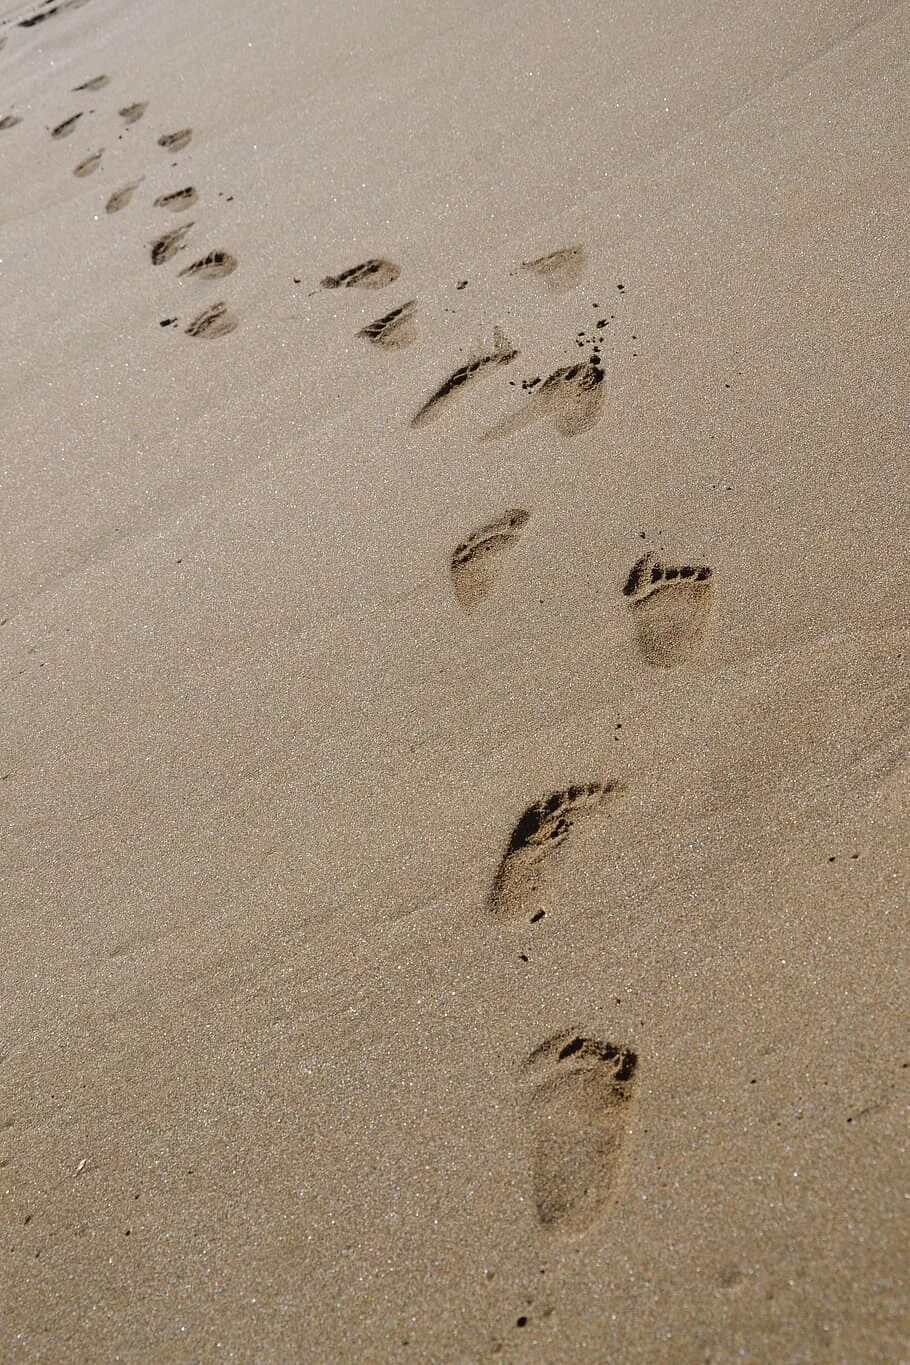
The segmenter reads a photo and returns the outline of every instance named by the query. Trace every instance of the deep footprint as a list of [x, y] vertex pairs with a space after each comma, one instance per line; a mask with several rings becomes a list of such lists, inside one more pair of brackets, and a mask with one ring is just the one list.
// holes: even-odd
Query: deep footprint
[[561, 860], [557, 855], [576, 825], [589, 819], [622, 796], [624, 788], [619, 782], [580, 784], [551, 794], [527, 808], [515, 826], [501, 859], [488, 899], [488, 909], [495, 918], [505, 923], [537, 923], [544, 918], [548, 908], [547, 885], [553, 870]]
[[164, 234], [151, 244], [150, 252], [153, 265], [157, 266], [163, 264], [169, 260], [182, 248], [185, 237], [194, 224], [190, 222], [173, 229]]
[[494, 347], [492, 351], [471, 357], [445, 380], [424, 403], [411, 420], [412, 427], [421, 427], [436, 419], [454, 396], [491, 369], [509, 363], [518, 356], [519, 351], [509, 343], [500, 327], [494, 328]]
[[147, 102], [138, 102], [122, 108], [118, 111], [120, 116], [127, 125], [131, 124], [141, 119], [148, 107]]
[[708, 565], [668, 566], [649, 551], [638, 560], [631, 570], [623, 590], [624, 595], [631, 598], [638, 646], [645, 661], [651, 666], [669, 668], [689, 661], [703, 645], [707, 632], [714, 601], [713, 574]]
[[91, 154], [81, 162], [74, 169], [73, 174], [80, 178], [86, 177], [94, 172], [100, 164], [104, 153], [104, 149]]
[[455, 548], [451, 560], [451, 570], [454, 592], [459, 605], [469, 615], [489, 596], [496, 578], [501, 557], [516, 545], [530, 517], [530, 513], [522, 509], [509, 509], [498, 518], [477, 529]]
[[357, 335], [384, 349], [404, 349], [416, 339], [416, 300], [410, 300], [360, 329]]
[[555, 370], [528, 399], [522, 409], [505, 417], [484, 433], [481, 439], [485, 442], [504, 439], [541, 420], [549, 420], [558, 433], [564, 436], [573, 437], [589, 430], [601, 419], [604, 406], [604, 372], [598, 359]]
[[530, 1086], [524, 1107], [531, 1136], [531, 1175], [534, 1204], [539, 1222], [554, 1235], [580, 1235], [603, 1216], [615, 1193], [629, 1125], [634, 1108], [638, 1057], [631, 1047], [604, 1042], [573, 1031], [554, 1036], [533, 1051], [524, 1068]]
[[239, 322], [228, 311], [226, 302], [219, 302], [210, 306], [196, 317], [185, 330], [188, 336], [212, 339], [231, 333], [237, 326]]
[[11, 115], [7, 115], [0, 119], [0, 131], [4, 131], [18, 125], [22, 120], [21, 116]]
[[55, 140], [60, 140], [70, 135], [75, 129], [76, 125], [83, 116], [82, 111], [71, 116], [53, 128], [50, 133], [51, 138]]
[[233, 272], [237, 267], [238, 262], [232, 254], [224, 250], [214, 250], [180, 271], [181, 277], [216, 278], [223, 277]]
[[134, 193], [142, 181], [136, 181], [122, 187], [110, 196], [105, 206], [105, 211], [110, 214], [120, 211], [128, 205]]
[[588, 254], [583, 246], [576, 245], [546, 254], [533, 260], [522, 263], [522, 269], [532, 274], [554, 292], [565, 292], [577, 286], [583, 278]]
[[159, 146], [168, 151], [174, 152], [179, 151], [186, 147], [192, 139], [192, 129], [186, 128], [169, 134], [165, 134], [159, 137], [157, 141]]
[[189, 186], [179, 190], [158, 196], [153, 202], [153, 206], [167, 209], [171, 211], [178, 212], [185, 210], [197, 201], [198, 195], [194, 187]]
[[400, 267], [392, 261], [380, 258], [374, 258], [349, 268], [334, 276], [324, 276], [320, 282], [322, 287], [327, 289], [348, 288], [377, 289], [383, 288], [394, 282], [400, 276]]

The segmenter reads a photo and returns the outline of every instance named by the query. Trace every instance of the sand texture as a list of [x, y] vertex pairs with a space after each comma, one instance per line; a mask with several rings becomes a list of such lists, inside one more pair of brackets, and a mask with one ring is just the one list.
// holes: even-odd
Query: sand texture
[[0, 820], [0, 1359], [13, 1361], [610, 1362], [894, 1363], [910, 1359], [906, 1201], [908, 804], [907, 153], [907, 9], [888, 0], [619, 3], [386, 0], [193, 0], [0, 0], [0, 471]]

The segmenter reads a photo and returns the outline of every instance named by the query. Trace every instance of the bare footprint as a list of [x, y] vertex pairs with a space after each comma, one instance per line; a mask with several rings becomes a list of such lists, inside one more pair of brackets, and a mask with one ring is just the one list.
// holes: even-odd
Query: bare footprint
[[120, 188], [109, 197], [105, 206], [106, 213], [111, 214], [119, 211], [128, 205], [135, 191], [142, 182], [138, 180]]
[[194, 224], [190, 221], [165, 233], [151, 244], [150, 251], [152, 264], [158, 266], [170, 260], [183, 246], [184, 239]]
[[22, 120], [21, 116], [11, 115], [7, 115], [0, 119], [0, 131], [4, 131], [18, 125]]
[[638, 1059], [634, 1050], [570, 1031], [547, 1040], [530, 1055], [524, 1068], [529, 1087], [525, 1100], [525, 1111], [531, 1139], [531, 1174], [534, 1205], [541, 1225], [555, 1235], [579, 1235], [592, 1226], [605, 1212], [615, 1192], [629, 1124], [634, 1108]]
[[488, 899], [488, 909], [494, 917], [505, 923], [540, 922], [547, 912], [546, 893], [550, 874], [559, 861], [555, 856], [567, 840], [572, 829], [581, 821], [589, 819], [616, 801], [625, 791], [621, 783], [612, 782], [577, 785], [551, 794], [527, 808], [515, 826], [500, 862]]
[[531, 514], [524, 509], [509, 509], [498, 518], [477, 529], [455, 548], [451, 560], [451, 572], [456, 599], [464, 611], [469, 614], [490, 594], [498, 571], [501, 556], [516, 545]]
[[147, 102], [137, 102], [122, 108], [118, 111], [120, 116], [128, 126], [129, 125], [141, 119], [146, 111], [148, 106]]
[[237, 259], [229, 252], [220, 249], [211, 251], [205, 256], [194, 262], [179, 272], [182, 277], [214, 278], [223, 277], [233, 272], [237, 267]]
[[102, 89], [109, 83], [110, 79], [107, 75], [101, 75], [90, 79], [80, 84], [73, 88], [73, 92], [90, 91], [96, 91]]
[[164, 134], [158, 138], [158, 145], [168, 151], [173, 152], [180, 151], [188, 145], [192, 138], [192, 129], [187, 128], [168, 134]]
[[373, 258], [343, 271], [335, 276], [324, 276], [320, 283], [326, 289], [349, 288], [380, 289], [394, 282], [400, 276], [400, 267], [392, 261], [380, 258]]
[[238, 325], [237, 319], [228, 312], [227, 303], [219, 302], [210, 306], [196, 317], [185, 329], [187, 335], [194, 337], [201, 337], [212, 339], [225, 335], [233, 331]]
[[582, 245], [574, 245], [522, 263], [522, 269], [532, 274], [554, 292], [565, 292], [577, 286], [583, 278], [588, 254]]
[[402, 349], [410, 345], [416, 338], [416, 300], [410, 300], [360, 329], [357, 335], [384, 349]]
[[64, 120], [53, 128], [50, 133], [51, 138], [55, 140], [59, 140], [69, 136], [74, 130], [76, 125], [83, 116], [83, 112], [81, 111]]
[[91, 154], [81, 162], [74, 169], [73, 174], [78, 177], [82, 178], [91, 174], [97, 169], [101, 162], [104, 152], [104, 148]]
[[597, 359], [555, 370], [528, 399], [522, 409], [506, 416], [484, 433], [481, 439], [485, 442], [504, 439], [538, 421], [549, 420], [561, 436], [573, 437], [591, 429], [602, 416], [604, 405], [604, 371]]
[[194, 187], [189, 186], [179, 190], [159, 196], [153, 201], [153, 206], [164, 208], [174, 212], [179, 212], [188, 208], [197, 201], [198, 195]]
[[507, 339], [501, 328], [497, 327], [494, 331], [494, 347], [492, 351], [472, 356], [446, 379], [424, 403], [411, 420], [411, 427], [421, 427], [436, 419], [442, 412], [451, 399], [483, 374], [495, 367], [509, 363], [517, 357], [519, 352]]
[[630, 597], [639, 648], [646, 663], [656, 667], [673, 667], [689, 661], [703, 644], [711, 615], [714, 595], [712, 570], [706, 565], [667, 566], [649, 551], [638, 560], [631, 570], [622, 592]]

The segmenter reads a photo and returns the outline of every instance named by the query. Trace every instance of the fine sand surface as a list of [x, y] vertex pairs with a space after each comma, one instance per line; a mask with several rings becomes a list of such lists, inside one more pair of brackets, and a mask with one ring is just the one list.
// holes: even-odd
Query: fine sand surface
[[908, 593], [906, 386], [906, 8], [889, 0], [500, 3], [496, 0], [6, 1], [0, 8], [1, 547], [0, 1359], [45, 1361], [896, 1362], [908, 1359], [906, 1148]]

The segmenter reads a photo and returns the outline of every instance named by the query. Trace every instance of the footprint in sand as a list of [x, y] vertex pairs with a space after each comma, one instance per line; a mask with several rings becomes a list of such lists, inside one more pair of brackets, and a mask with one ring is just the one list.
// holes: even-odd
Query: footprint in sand
[[141, 119], [146, 111], [148, 106], [147, 102], [138, 102], [122, 108], [118, 111], [120, 116], [128, 126], [129, 125]]
[[194, 187], [188, 186], [179, 190], [158, 196], [153, 202], [153, 206], [167, 209], [174, 212], [179, 212], [188, 208], [197, 201], [198, 195]]
[[233, 331], [238, 325], [237, 319], [228, 312], [227, 303], [219, 302], [210, 306], [197, 316], [184, 330], [188, 336], [212, 339], [225, 335]]
[[329, 275], [322, 278], [320, 282], [322, 287], [327, 289], [348, 288], [377, 289], [383, 288], [394, 282], [400, 276], [400, 267], [392, 261], [380, 258], [374, 258], [349, 268], [334, 276]]
[[522, 269], [531, 274], [553, 292], [565, 292], [577, 286], [583, 278], [587, 259], [586, 249], [579, 244], [554, 251], [530, 261], [522, 262]]
[[74, 130], [78, 122], [83, 116], [83, 112], [79, 112], [64, 120], [53, 128], [50, 132], [51, 139], [59, 140], [69, 136]]
[[91, 174], [97, 169], [101, 162], [104, 152], [104, 148], [91, 154], [81, 162], [74, 169], [73, 174], [78, 177], [82, 178]]
[[185, 237], [194, 224], [190, 221], [165, 233], [151, 244], [150, 251], [152, 264], [158, 266], [168, 261], [182, 248]]
[[135, 191], [142, 182], [138, 180], [120, 188], [109, 197], [105, 206], [105, 211], [110, 214], [120, 211], [128, 205]]
[[186, 128], [169, 134], [165, 134], [159, 137], [157, 141], [159, 146], [168, 151], [173, 152], [180, 151], [188, 145], [192, 138], [192, 129]]
[[489, 442], [506, 438], [541, 420], [549, 420], [561, 436], [573, 437], [591, 429], [602, 416], [604, 404], [604, 371], [597, 358], [588, 361], [559, 369], [551, 374], [529, 398], [522, 409], [506, 416], [482, 435], [482, 442]]
[[494, 331], [494, 346], [492, 351], [472, 356], [446, 379], [424, 403], [411, 420], [411, 427], [421, 427], [436, 419], [451, 399], [465, 388], [491, 369], [509, 363], [517, 357], [519, 352], [507, 339], [501, 328], [497, 327]]
[[475, 530], [455, 548], [451, 558], [451, 573], [456, 600], [468, 615], [490, 594], [499, 569], [501, 557], [516, 545], [531, 515], [524, 509], [509, 509], [496, 519]]
[[631, 570], [623, 590], [624, 595], [630, 597], [639, 648], [647, 664], [658, 667], [672, 667], [689, 661], [703, 644], [711, 615], [714, 595], [712, 569], [705, 565], [668, 566], [649, 551], [638, 560]]
[[101, 75], [90, 79], [80, 84], [73, 88], [73, 92], [92, 91], [96, 91], [102, 89], [110, 82], [110, 78], [106, 75]]
[[377, 319], [360, 330], [357, 335], [384, 349], [402, 349], [410, 345], [416, 338], [416, 300], [410, 300]]
[[21, 116], [11, 115], [7, 115], [0, 119], [0, 131], [4, 131], [18, 125], [22, 120]]
[[545, 1229], [556, 1235], [580, 1235], [604, 1214], [615, 1191], [629, 1125], [634, 1107], [638, 1059], [634, 1050], [570, 1031], [547, 1040], [532, 1052], [524, 1067], [528, 1088], [525, 1098], [525, 1112], [531, 1138], [531, 1172], [533, 1199], [538, 1219]]
[[221, 249], [211, 251], [205, 256], [194, 262], [180, 271], [180, 277], [211, 278], [221, 278], [231, 273], [238, 267], [237, 259], [229, 252]]
[[557, 856], [575, 826], [607, 810], [625, 791], [621, 783], [611, 782], [578, 785], [553, 793], [528, 807], [516, 824], [501, 859], [488, 899], [488, 909], [495, 918], [505, 923], [540, 922], [547, 912], [547, 885], [554, 869], [562, 859]]

